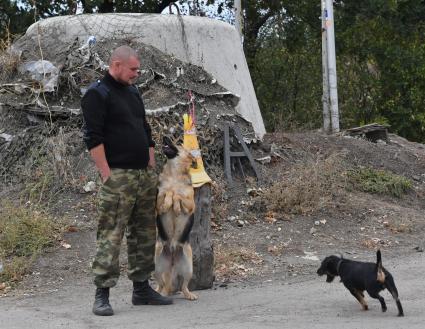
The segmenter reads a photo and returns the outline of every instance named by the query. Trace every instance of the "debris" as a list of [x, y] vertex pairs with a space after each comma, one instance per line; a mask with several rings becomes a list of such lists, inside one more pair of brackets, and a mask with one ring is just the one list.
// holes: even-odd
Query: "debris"
[[371, 249], [375, 248], [380, 245], [389, 245], [390, 243], [383, 240], [379, 238], [369, 238], [371, 239], [367, 239], [363, 241], [362, 240], [362, 245], [366, 247]]
[[317, 231], [317, 228], [316, 230], [313, 226], [310, 230], [310, 234], [314, 235]]
[[279, 153], [279, 149], [277, 145], [273, 143], [272, 143], [270, 148], [270, 152], [273, 157], [283, 158], [281, 154]]
[[79, 48], [77, 49], [80, 50], [80, 51], [85, 49], [89, 47], [94, 45], [96, 42], [96, 37], [92, 35], [91, 35], [83, 45]]
[[0, 290], [5, 290], [6, 286], [7, 285], [3, 282], [4, 283], [0, 283]]
[[258, 196], [259, 195], [261, 190], [253, 188], [248, 188], [247, 190], [247, 194], [252, 197]]
[[239, 218], [238, 216], [229, 216], [228, 219], [228, 221], [232, 221], [231, 222]]
[[238, 220], [237, 222], [237, 226], [239, 227], [243, 227], [245, 224], [246, 223], [242, 220]]
[[[10, 111], [14, 118], [19, 119], [18, 111], [27, 111], [26, 127], [19, 123], [19, 132], [12, 131], [17, 141], [9, 146], [0, 137], [0, 174], [4, 177], [13, 177], [14, 182], [20, 182], [23, 178], [20, 170], [27, 164], [36, 162], [37, 153], [46, 154], [44, 141], [48, 138], [55, 138], [60, 126], [67, 132], [73, 133], [81, 131], [82, 115], [79, 105], [81, 98], [91, 83], [101, 78], [107, 67], [105, 63], [109, 56], [112, 45], [116, 45], [117, 40], [105, 38], [100, 39], [96, 36], [84, 40], [77, 38], [64, 48], [49, 47], [44, 53], [43, 60], [39, 60], [39, 52], [31, 47], [32, 42], [24, 36], [16, 45], [24, 55], [20, 69], [17, 73], [6, 80], [0, 81], [1, 113]], [[190, 89], [193, 93], [197, 112], [198, 139], [206, 170], [212, 179], [222, 176], [223, 142], [223, 130], [225, 124], [230, 122], [239, 126], [242, 138], [252, 143], [256, 136], [251, 123], [242, 118], [236, 109], [241, 97], [227, 90], [217, 83], [208, 83], [216, 79], [200, 67], [183, 62], [151, 46], [136, 41], [131, 44], [144, 59], [140, 76], [136, 84], [143, 95], [148, 120], [152, 128], [154, 141], [161, 140], [164, 134], [170, 134], [177, 140], [183, 136], [181, 116], [188, 108], [187, 93]], [[62, 155], [64, 162], [72, 158], [70, 170], [64, 171], [68, 177], [76, 176], [78, 170], [75, 164], [77, 162], [85, 166], [87, 155], [76, 149], [76, 139], [70, 141]], [[6, 127], [0, 119], [0, 133], [4, 133]], [[56, 92], [40, 97], [42, 90]], [[81, 135], [74, 134], [80, 146]], [[27, 80], [30, 75], [35, 82]], [[48, 123], [48, 127], [43, 128], [43, 123]], [[46, 72], [46, 81], [41, 80], [44, 76]], [[159, 157], [159, 166], [163, 159]], [[69, 171], [75, 168], [75, 172]]]
[[92, 181], [87, 182], [84, 186], [83, 189], [86, 193], [92, 192], [96, 190], [96, 183]]
[[412, 179], [418, 182], [422, 181], [421, 180], [420, 176], [416, 175], [414, 175], [413, 174]]
[[276, 256], [277, 255], [281, 252], [280, 251], [277, 246], [273, 245], [275, 246], [268, 246], [267, 251], [272, 254]]
[[267, 156], [260, 158], [256, 158], [255, 160], [263, 164], [266, 164], [271, 162], [271, 156]]
[[59, 69], [54, 66], [50, 61], [44, 60], [40, 60], [36, 61], [31, 61], [23, 63], [19, 68], [20, 73], [28, 73], [33, 80], [40, 82], [42, 87], [40, 91], [49, 92], [53, 92], [57, 88], [58, 82], [59, 73]]
[[13, 136], [5, 133], [1, 133], [3, 134], [0, 134], [0, 138], [4, 139], [5, 142], [11, 142], [13, 138]]
[[64, 248], [66, 249], [70, 249], [71, 247], [72, 246], [64, 241], [61, 241], [60, 245]]
[[177, 67], [176, 70], [176, 76], [179, 77], [184, 74], [184, 68], [182, 67]]
[[424, 248], [421, 246], [417, 246], [413, 249], [416, 250], [418, 252], [424, 252]]
[[375, 123], [366, 125], [349, 129], [348, 129], [342, 134], [346, 135], [363, 138], [375, 143], [381, 144], [385, 144], [389, 141], [388, 136], [388, 132], [387, 132], [389, 125], [383, 125]]
[[77, 227], [72, 225], [71, 225], [67, 227], [66, 231], [72, 233], [78, 232], [79, 231]]
[[67, 118], [71, 116], [78, 116], [82, 113], [80, 108], [68, 108], [61, 106], [54, 106], [48, 107], [41, 103], [36, 106], [28, 106], [23, 109], [27, 112], [29, 112], [35, 114], [39, 116], [49, 117], [58, 117]]
[[265, 215], [265, 218], [264, 218], [266, 222], [273, 224], [277, 221], [276, 217], [276, 213], [272, 211], [268, 211]]
[[316, 252], [310, 252], [304, 251], [305, 256], [300, 257], [307, 260], [317, 261], [321, 261], [320, 260], [316, 255], [315, 256]]

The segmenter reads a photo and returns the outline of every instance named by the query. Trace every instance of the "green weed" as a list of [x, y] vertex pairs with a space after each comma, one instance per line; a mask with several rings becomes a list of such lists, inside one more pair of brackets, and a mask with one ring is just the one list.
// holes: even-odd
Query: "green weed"
[[368, 193], [384, 194], [394, 196], [399, 198], [409, 190], [412, 188], [412, 181], [403, 176], [397, 175], [385, 170], [378, 170], [371, 168], [360, 168], [348, 171], [349, 180], [355, 188]]

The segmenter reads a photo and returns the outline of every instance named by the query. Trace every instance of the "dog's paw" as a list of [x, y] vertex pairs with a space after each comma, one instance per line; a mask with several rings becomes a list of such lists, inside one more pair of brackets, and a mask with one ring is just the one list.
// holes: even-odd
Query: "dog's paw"
[[186, 299], [193, 301], [198, 299], [198, 296], [191, 292], [187, 292], [189, 293], [185, 293], [184, 295]]

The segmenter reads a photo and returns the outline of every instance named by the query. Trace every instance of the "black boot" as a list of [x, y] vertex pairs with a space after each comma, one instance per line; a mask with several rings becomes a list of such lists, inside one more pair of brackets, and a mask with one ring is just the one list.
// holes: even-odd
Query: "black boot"
[[109, 288], [98, 288], [96, 289], [95, 300], [92, 311], [95, 315], [104, 316], [110, 316], [114, 314], [111, 306], [109, 302]]
[[133, 288], [132, 301], [133, 305], [147, 305], [145, 304], [154, 305], [168, 305], [173, 303], [173, 300], [171, 298], [163, 296], [151, 288], [147, 280], [143, 282], [133, 282]]

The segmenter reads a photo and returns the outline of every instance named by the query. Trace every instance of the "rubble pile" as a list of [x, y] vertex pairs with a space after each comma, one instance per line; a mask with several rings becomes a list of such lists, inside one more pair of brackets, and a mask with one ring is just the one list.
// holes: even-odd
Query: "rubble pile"
[[[148, 118], [153, 130], [154, 140], [159, 142], [164, 134], [171, 135], [178, 140], [183, 138], [183, 124], [182, 115], [188, 111], [193, 102], [196, 112], [196, 124], [199, 141], [205, 165], [212, 177], [222, 176], [223, 141], [222, 128], [226, 122], [237, 123], [245, 139], [250, 141], [255, 140], [254, 130], [250, 124], [235, 112], [235, 107], [239, 101], [238, 96], [229, 92], [219, 85], [215, 79], [200, 67], [185, 63], [150, 46], [129, 40], [109, 39], [95, 41], [94, 37], [84, 40], [75, 39], [74, 43], [65, 48], [62, 46], [55, 49], [34, 49], [33, 44], [25, 41], [25, 35], [15, 43], [9, 51], [11, 56], [19, 57], [15, 71], [0, 82], [0, 180], [4, 183], [14, 183], [20, 181], [25, 171], [30, 172], [40, 159], [52, 161], [57, 168], [57, 163], [68, 163], [60, 171], [65, 174], [77, 176], [87, 169], [87, 157], [82, 140], [81, 129], [83, 124], [80, 106], [80, 100], [89, 85], [103, 76], [107, 69], [107, 62], [111, 51], [119, 45], [127, 44], [137, 50], [141, 59], [141, 74], [136, 84], [143, 96]], [[194, 98], [188, 97], [190, 91]]]

